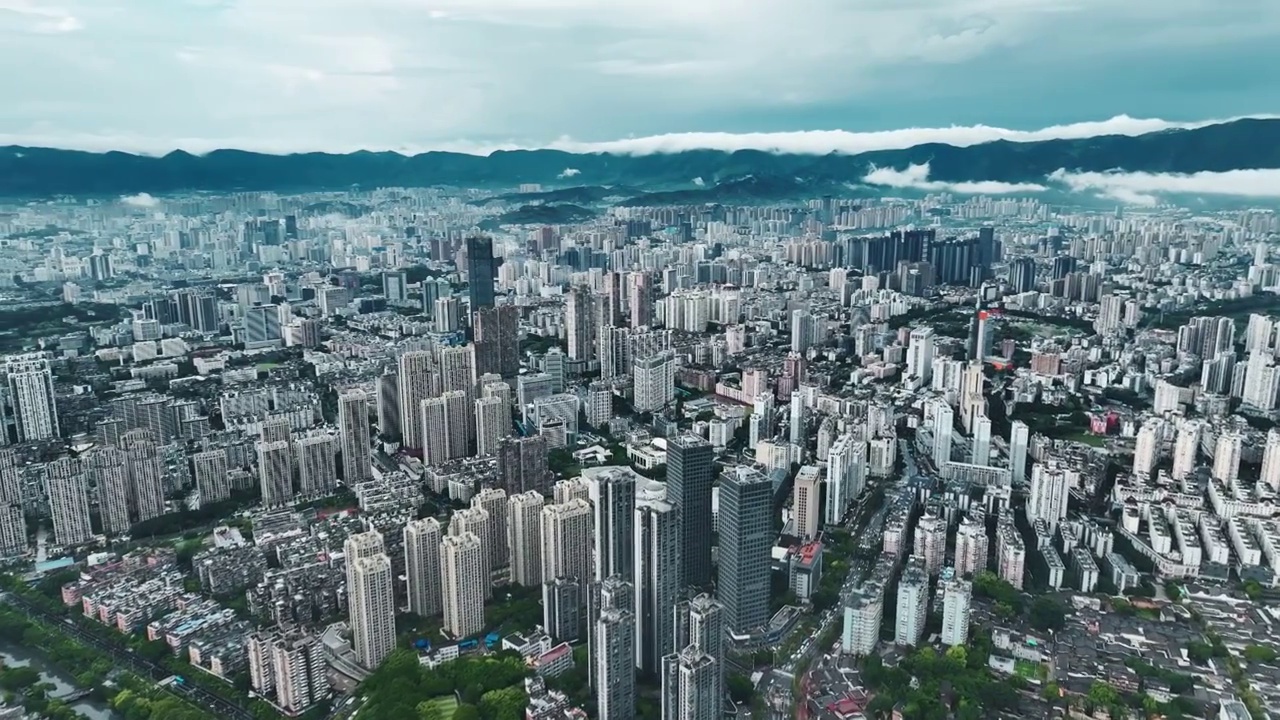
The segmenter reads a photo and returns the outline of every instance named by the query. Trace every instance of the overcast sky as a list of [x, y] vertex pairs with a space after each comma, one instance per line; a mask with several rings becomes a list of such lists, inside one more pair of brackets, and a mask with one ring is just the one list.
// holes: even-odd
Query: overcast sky
[[156, 152], [234, 147], [265, 151], [464, 148], [590, 143], [672, 133], [760, 133], [842, 129], [853, 131], [982, 124], [1026, 130], [1120, 116], [1186, 121], [1280, 112], [1280, 0], [594, 0], [0, 0], [0, 143]]

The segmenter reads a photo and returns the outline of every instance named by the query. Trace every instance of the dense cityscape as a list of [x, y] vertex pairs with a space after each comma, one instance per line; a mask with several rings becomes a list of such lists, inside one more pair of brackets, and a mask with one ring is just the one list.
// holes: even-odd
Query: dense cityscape
[[[1073, 207], [1036, 200], [935, 193], [908, 198], [820, 197], [801, 204], [619, 206], [602, 201], [567, 220], [538, 212], [551, 189], [530, 183], [501, 192], [440, 188], [0, 201], [0, 657], [1, 718], [522, 720], [799, 720], [1094, 717], [1264, 719], [1280, 706], [1280, 301], [1280, 218], [1271, 210]], [[16, 646], [38, 654], [42, 670], [9, 660]]]

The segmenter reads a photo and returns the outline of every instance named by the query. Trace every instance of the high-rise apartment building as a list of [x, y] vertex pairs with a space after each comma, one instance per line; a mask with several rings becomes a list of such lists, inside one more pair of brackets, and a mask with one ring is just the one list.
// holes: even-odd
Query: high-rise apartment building
[[13, 408], [19, 443], [55, 439], [61, 436], [51, 369], [46, 356], [41, 352], [5, 357], [4, 371]]
[[122, 437], [122, 449], [124, 453], [129, 486], [129, 496], [134, 520], [138, 522], [157, 517], [165, 513], [165, 492], [163, 471], [157, 447], [150, 432], [143, 430], [131, 430]]
[[[116, 537], [126, 534], [131, 527], [129, 507], [130, 498], [127, 465], [123, 453], [115, 447], [100, 447], [89, 454], [87, 461], [97, 492], [99, 515], [104, 533], [110, 537]], [[224, 454], [222, 473], [218, 480], [219, 488], [226, 487], [229, 494], [229, 480], [226, 476]], [[209, 479], [204, 480], [205, 485], [201, 486], [201, 475], [196, 474], [197, 487], [201, 489], [201, 502], [205, 503], [203, 491], [210, 483]], [[215, 497], [210, 502], [220, 499]]]
[[635, 534], [633, 530], [636, 508], [636, 483], [633, 473], [628, 469], [616, 469], [597, 474], [588, 479], [589, 495], [594, 511], [594, 580], [600, 581], [609, 576], [618, 575], [628, 581], [634, 581], [633, 560]]
[[[484, 580], [482, 590], [484, 598], [488, 599], [492, 593], [491, 575], [494, 568], [491, 564], [491, 557], [487, 543], [491, 538], [493, 520], [489, 514], [483, 507], [473, 504], [470, 508], [455, 510], [452, 514], [448, 529], [448, 535], [461, 535], [467, 533], [473, 534], [480, 542], [482, 551], [481, 558], [481, 573]], [[505, 523], [501, 526], [505, 531]]]
[[474, 408], [468, 401], [467, 392], [456, 390], [443, 393], [437, 397], [425, 399], [420, 404], [423, 463], [428, 466], [440, 465], [451, 460], [468, 456], [468, 439], [474, 424]]
[[768, 621], [772, 543], [772, 483], [767, 476], [755, 470], [740, 466], [722, 476], [720, 488], [719, 533], [719, 560], [717, 582], [717, 597], [724, 606], [727, 626], [736, 632], [745, 632], [762, 626]]
[[895, 643], [899, 645], [913, 647], [919, 644], [925, 630], [927, 614], [929, 582], [922, 563], [917, 557], [909, 559], [899, 581], [897, 597]]
[[610, 608], [603, 611], [595, 626], [597, 654], [591, 658], [597, 678], [597, 708], [599, 720], [634, 720], [636, 709], [635, 682], [635, 620], [631, 611]]
[[948, 523], [944, 518], [928, 510], [920, 520], [916, 529], [914, 546], [915, 556], [921, 560], [926, 573], [931, 577], [941, 572], [945, 557]]
[[682, 525], [683, 569], [681, 585], [703, 587], [711, 585], [712, 568], [711, 555], [711, 535], [707, 530], [713, 526], [711, 501], [713, 453], [712, 445], [697, 435], [685, 434], [668, 440], [667, 453], [667, 497], [680, 510]]
[[581, 287], [575, 287], [569, 293], [566, 299], [564, 318], [569, 360], [588, 362], [596, 358], [595, 296], [588, 290]]
[[794, 481], [792, 497], [792, 508], [794, 534], [804, 542], [817, 537], [820, 526], [820, 504], [821, 481], [819, 467], [812, 465], [808, 465], [801, 468]]
[[[12, 557], [24, 554], [28, 549], [26, 528], [24, 515], [23, 488], [18, 461], [15, 451], [11, 449], [0, 449], [0, 557]], [[127, 530], [128, 517], [126, 513], [125, 521]]]
[[680, 584], [681, 562], [681, 525], [678, 511], [673, 504], [654, 494], [644, 494], [637, 499], [634, 514], [634, 537], [625, 549], [633, 554], [631, 565], [634, 571], [637, 666], [643, 674], [654, 676], [661, 670], [661, 658], [679, 649], [675, 645], [674, 611], [683, 589]]
[[636, 412], [654, 412], [660, 410], [674, 399], [675, 386], [674, 384], [675, 356], [668, 351], [645, 357], [636, 358], [633, 364], [633, 379], [634, 397], [633, 404]]
[[503, 403], [502, 397], [488, 397], [475, 400], [475, 411], [477, 450], [477, 456], [492, 456], [498, 452], [501, 440], [509, 433], [511, 424], [509, 409]]
[[1260, 481], [1264, 487], [1269, 487], [1274, 492], [1280, 492], [1280, 430], [1273, 429], [1268, 431], [1263, 452], [1260, 476]]
[[[196, 487], [200, 494], [200, 503], [203, 505], [220, 501], [229, 498], [231, 490], [226, 451], [219, 448], [193, 454], [191, 458], [192, 472]], [[119, 459], [123, 467], [123, 458]]]
[[344, 544], [344, 553], [347, 566], [347, 584], [349, 623], [352, 635], [352, 646], [359, 664], [370, 669], [377, 667], [395, 648], [395, 605], [392, 567], [381, 535], [375, 531], [350, 535]]
[[1063, 468], [1054, 463], [1035, 463], [1032, 469], [1030, 495], [1027, 506], [1027, 515], [1030, 520], [1041, 519], [1048, 523], [1051, 529], [1056, 528], [1057, 524], [1066, 518], [1069, 499], [1069, 486], [1067, 474]]
[[955, 554], [955, 570], [958, 577], [972, 576], [987, 569], [989, 550], [989, 544], [985, 523], [981, 515], [968, 514], [962, 520], [956, 533]]
[[526, 437], [506, 437], [499, 441], [497, 454], [498, 460], [498, 471], [501, 487], [511, 495], [531, 491], [544, 493], [548, 491], [551, 478], [547, 463], [548, 451], [546, 439], [537, 435]]
[[92, 539], [86, 479], [79, 460], [72, 458], [62, 458], [49, 464], [46, 468], [46, 489], [54, 533], [54, 540], [59, 546], [70, 547], [85, 543]]
[[[372, 468], [369, 456], [371, 444], [368, 401], [367, 395], [360, 389], [349, 389], [340, 393], [338, 400], [338, 415], [341, 459], [344, 483], [349, 487], [356, 483], [372, 478]], [[384, 377], [396, 377], [392, 375]]]
[[398, 361], [398, 377], [397, 386], [401, 419], [401, 433], [404, 447], [419, 452], [423, 447], [422, 424], [420, 417], [420, 409], [423, 401], [433, 396], [433, 387], [435, 366], [433, 354], [429, 351], [410, 351], [401, 355]]
[[297, 465], [299, 473], [299, 489], [302, 497], [315, 498], [332, 494], [337, 484], [334, 438], [324, 432], [299, 439], [295, 444], [297, 455]]
[[485, 548], [489, 571], [509, 566], [510, 560], [510, 549], [507, 536], [508, 528], [508, 495], [503, 489], [485, 488], [471, 498], [471, 507], [483, 509], [488, 518], [482, 542]]
[[1009, 451], [1009, 462], [1011, 483], [1016, 486], [1020, 486], [1026, 482], [1026, 465], [1029, 442], [1029, 428], [1022, 420], [1013, 420], [1010, 426]]
[[256, 444], [261, 495], [263, 505], [268, 508], [277, 508], [285, 506], [292, 502], [293, 496], [290, 456], [290, 443], [283, 441], [275, 442], [260, 442]]
[[964, 646], [967, 642], [968, 636], [972, 587], [971, 582], [957, 578], [943, 584], [943, 620], [941, 638], [943, 644], [949, 646]]
[[508, 500], [507, 517], [507, 535], [510, 552], [510, 579], [513, 584], [529, 587], [537, 587], [543, 585], [542, 562], [542, 513], [545, 503], [543, 496], [535, 490], [511, 496]]
[[590, 582], [594, 573], [592, 554], [593, 540], [592, 528], [593, 510], [591, 504], [584, 500], [576, 499], [564, 504], [545, 505], [542, 512], [543, 550], [543, 579], [572, 578], [583, 584]]
[[403, 529], [409, 611], [424, 618], [441, 614], [443, 606], [441, 585], [442, 579], [440, 560], [442, 536], [440, 522], [432, 517], [409, 522]]
[[482, 307], [478, 310], [473, 309], [477, 370], [480, 375], [492, 373], [505, 377], [515, 377], [519, 371], [520, 356], [519, 349], [519, 333], [520, 311], [516, 305], [503, 305], [496, 307]]
[[443, 538], [440, 545], [444, 623], [442, 628], [452, 636], [460, 639], [479, 633], [484, 627], [484, 602], [488, 585], [484, 552], [481, 541], [474, 533], [465, 532], [458, 535], [450, 535]]

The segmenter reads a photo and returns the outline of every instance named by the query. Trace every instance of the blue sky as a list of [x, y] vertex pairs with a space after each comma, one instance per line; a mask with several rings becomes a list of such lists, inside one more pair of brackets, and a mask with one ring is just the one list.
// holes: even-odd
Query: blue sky
[[980, 124], [1029, 129], [1125, 115], [1183, 121], [1280, 112], [1280, 2], [1273, 0], [831, 0], [0, 0], [0, 143], [161, 152], [178, 146], [198, 152], [224, 146], [269, 151], [544, 146], [568, 138], [585, 143], [682, 132], [784, 132], [820, 129], [871, 130]]

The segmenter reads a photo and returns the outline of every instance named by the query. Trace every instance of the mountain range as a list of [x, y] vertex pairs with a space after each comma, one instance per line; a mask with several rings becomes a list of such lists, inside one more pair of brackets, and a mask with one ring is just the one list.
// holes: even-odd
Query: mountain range
[[0, 147], [0, 197], [41, 198], [60, 195], [117, 196], [145, 193], [156, 195], [189, 191], [305, 191], [398, 186], [446, 186], [501, 189], [533, 182], [552, 188], [541, 200], [526, 194], [510, 196], [510, 202], [598, 202], [610, 196], [628, 198], [631, 204], [691, 202], [810, 196], [837, 187], [862, 184], [870, 170], [927, 164], [930, 182], [970, 182], [1041, 183], [1054, 171], [1178, 173], [1280, 168], [1280, 119], [1244, 119], [1196, 128], [1165, 130], [1137, 136], [1118, 135], [1025, 142], [999, 141], [961, 147], [937, 143], [854, 154], [790, 154], [751, 150], [728, 151], [702, 150], [636, 155], [535, 150], [499, 151], [486, 156], [437, 151], [408, 156], [391, 152], [319, 153], [275, 155], [223, 149], [199, 156], [177, 150], [161, 157], [12, 146]]

